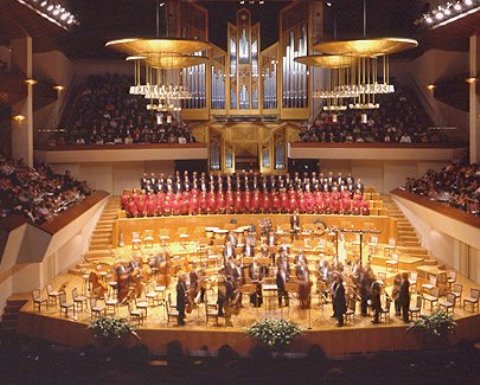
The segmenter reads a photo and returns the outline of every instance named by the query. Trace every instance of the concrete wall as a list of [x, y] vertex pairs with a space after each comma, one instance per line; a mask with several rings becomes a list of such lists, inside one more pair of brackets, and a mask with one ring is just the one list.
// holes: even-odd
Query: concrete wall
[[2, 312], [8, 298], [11, 294], [29, 292], [37, 288], [42, 288], [58, 274], [67, 272], [69, 268], [79, 262], [88, 249], [91, 236], [108, 198], [102, 200], [52, 236], [36, 227], [25, 224], [9, 232], [6, 246], [4, 250], [0, 266], [0, 313]]
[[421, 238], [422, 246], [429, 250], [432, 255], [447, 266], [458, 271], [463, 275], [475, 282], [480, 284], [480, 229], [450, 218], [418, 204], [394, 195], [394, 200], [407, 218], [408, 218]]
[[432, 92], [426, 89], [427, 85], [435, 83], [438, 79], [457, 74], [465, 73], [469, 72], [469, 56], [468, 52], [461, 52], [445, 51], [433, 49], [426, 52], [418, 58], [414, 59], [392, 60], [391, 65], [391, 75], [398, 79], [400, 83], [410, 87], [419, 94], [419, 98], [436, 125], [443, 126], [458, 126], [458, 131], [453, 135], [466, 140], [468, 137], [468, 113], [462, 111], [451, 107], [435, 99]]

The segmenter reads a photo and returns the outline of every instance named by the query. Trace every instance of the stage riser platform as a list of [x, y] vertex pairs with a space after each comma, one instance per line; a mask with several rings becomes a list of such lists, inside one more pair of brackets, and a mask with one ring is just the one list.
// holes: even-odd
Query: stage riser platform
[[[273, 226], [285, 226], [290, 224], [290, 214], [272, 214], [268, 215], [258, 214], [228, 214], [224, 215], [208, 215], [134, 218], [117, 219], [114, 237], [117, 246], [122, 232], [125, 245], [131, 245], [132, 232], [138, 232], [142, 233], [146, 230], [153, 230], [158, 242], [158, 235], [160, 230], [167, 230], [172, 238], [177, 234], [180, 228], [184, 228], [190, 236], [190, 240], [194, 240], [193, 234], [196, 228], [201, 227], [215, 227], [224, 228], [225, 225], [232, 224], [236, 227], [252, 225], [256, 226], [258, 236], [260, 230], [259, 225], [259, 220], [267, 218], [271, 219]], [[390, 237], [395, 238], [397, 235], [396, 220], [385, 216], [320, 215], [300, 214], [300, 225], [311, 224], [318, 220], [322, 221], [329, 227], [335, 226], [341, 228], [352, 226], [356, 229], [364, 229], [372, 226], [376, 229], [382, 232], [377, 235], [381, 243], [387, 243]]]
[[[307, 331], [295, 341], [289, 349], [290, 352], [306, 353], [312, 345], [319, 345], [329, 357], [344, 356], [350, 354], [372, 352], [415, 350], [428, 348], [418, 334], [409, 331], [403, 326], [390, 326], [387, 324], [376, 327], [356, 328], [341, 328], [330, 330], [323, 330]], [[228, 345], [245, 357], [255, 345], [255, 341], [246, 335], [243, 330], [226, 328], [217, 328], [213, 326], [209, 328], [191, 330], [178, 328], [160, 329], [144, 329], [138, 330], [142, 343], [146, 345], [150, 354], [165, 354], [169, 343], [175, 341], [180, 343], [185, 353], [192, 353], [200, 350], [203, 346], [207, 346], [210, 352], [216, 352], [222, 345]], [[42, 316], [34, 313], [20, 312], [17, 332], [20, 334], [74, 347], [79, 347], [99, 343], [84, 323]], [[478, 340], [480, 336], [480, 315], [476, 314], [459, 320], [456, 332], [450, 339], [451, 344]], [[133, 338], [128, 338], [128, 345], [139, 343]]]

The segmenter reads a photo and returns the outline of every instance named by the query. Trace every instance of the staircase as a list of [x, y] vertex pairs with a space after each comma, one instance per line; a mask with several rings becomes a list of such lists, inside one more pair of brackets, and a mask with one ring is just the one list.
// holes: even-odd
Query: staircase
[[397, 220], [397, 241], [396, 243], [398, 251], [403, 255], [407, 256], [424, 258], [423, 265], [437, 265], [438, 263], [435, 259], [431, 257], [428, 251], [422, 247], [421, 242], [418, 235], [410, 222], [398, 207], [389, 194], [383, 194], [382, 199], [385, 207], [387, 211], [387, 215]]
[[87, 261], [97, 260], [97, 261], [107, 257], [111, 257], [111, 250], [113, 246], [113, 234], [116, 218], [117, 220], [117, 213], [120, 209], [120, 202], [119, 197], [110, 197], [98, 221], [95, 229], [92, 234], [89, 250], [84, 256], [86, 261], [78, 264], [77, 264], [75, 268], [70, 269], [69, 273], [81, 275], [83, 270], [89, 267], [91, 265]]
[[16, 333], [16, 328], [20, 309], [27, 303], [29, 294], [17, 294], [11, 296], [7, 301], [1, 320], [0, 325], [0, 338], [8, 338]]

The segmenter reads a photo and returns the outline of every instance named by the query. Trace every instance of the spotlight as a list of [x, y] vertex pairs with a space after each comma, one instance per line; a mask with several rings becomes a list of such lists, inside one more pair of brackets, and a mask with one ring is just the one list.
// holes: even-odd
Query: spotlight
[[19, 123], [19, 124], [23, 122], [26, 118], [24, 115], [19, 114], [12, 117], [12, 119], [18, 123]]
[[461, 11], [462, 7], [460, 3], [458, 1], [454, 6], [455, 11]]
[[434, 84], [430, 84], [426, 86], [427, 90], [433, 92], [433, 90], [434, 90], [436, 86]]
[[452, 13], [451, 12], [450, 8], [446, 8], [443, 13], [447, 16], [448, 16]]
[[47, 5], [47, 1], [43, 1], [40, 5], [41, 7], [45, 7]]
[[52, 11], [54, 7], [53, 5], [49, 5], [47, 8], [48, 11]]
[[464, 0], [465, 5], [470, 6], [474, 3], [473, 2], [472, 0]]
[[442, 20], [444, 18], [444, 14], [442, 12], [438, 12], [435, 14], [435, 18], [438, 20]]
[[474, 77], [468, 77], [470, 78], [466, 78], [465, 81], [466, 82], [469, 84], [473, 84], [477, 82], [478, 80], [478, 78]]
[[427, 19], [425, 19], [428, 24], [429, 24], [433, 23], [433, 19], [429, 16], [427, 17], [425, 18]]

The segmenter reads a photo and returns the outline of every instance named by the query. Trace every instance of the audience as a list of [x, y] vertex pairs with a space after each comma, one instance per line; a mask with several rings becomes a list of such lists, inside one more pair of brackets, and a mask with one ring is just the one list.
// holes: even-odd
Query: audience
[[85, 182], [80, 182], [73, 179], [67, 170], [64, 175], [55, 174], [48, 165], [40, 165], [35, 168], [30, 168], [24, 165], [22, 161], [15, 161], [0, 154], [0, 219], [15, 214], [23, 216], [33, 223], [40, 224], [54, 218], [68, 207], [81, 201], [92, 192]]
[[[350, 109], [340, 113], [322, 112], [312, 125], [301, 128], [300, 139], [304, 142], [327, 142], [374, 143], [380, 142], [393, 143], [430, 143], [434, 144], [443, 143], [447, 140], [436, 130], [429, 130], [430, 123], [424, 111], [414, 102], [413, 97], [406, 97], [411, 94], [403, 89], [399, 89], [393, 94], [384, 96], [380, 104], [380, 108], [376, 110], [362, 111]], [[367, 120], [362, 123], [361, 118], [362, 113], [367, 113]]]
[[456, 163], [451, 162], [440, 171], [430, 170], [420, 179], [413, 179], [407, 178], [405, 188], [407, 191], [427, 197], [431, 199], [447, 203], [451, 206], [476, 215], [480, 215], [479, 205], [480, 193], [480, 163], [470, 164], [463, 162]]
[[146, 109], [148, 100], [142, 97], [129, 95], [128, 89], [134, 80], [126, 76], [105, 74], [105, 75], [90, 76], [86, 82], [81, 87], [64, 115], [62, 126], [66, 128], [65, 134], [50, 137], [48, 144], [52, 146], [69, 144], [87, 144], [108, 145], [142, 143], [193, 143], [195, 139], [184, 122], [176, 122], [170, 112], [154, 112]]

